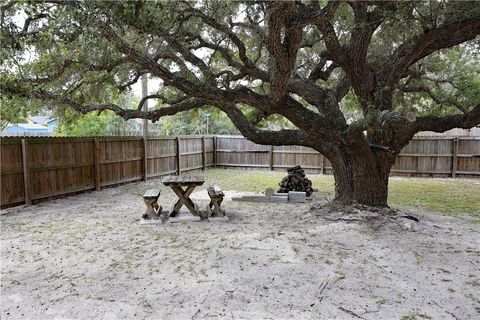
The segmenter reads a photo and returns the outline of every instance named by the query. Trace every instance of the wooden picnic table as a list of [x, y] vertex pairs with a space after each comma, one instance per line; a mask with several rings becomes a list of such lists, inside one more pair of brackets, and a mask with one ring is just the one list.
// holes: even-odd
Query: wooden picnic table
[[190, 176], [168, 176], [163, 178], [162, 182], [165, 186], [169, 186], [179, 198], [169, 215], [171, 217], [177, 216], [181, 208], [184, 204], [190, 212], [195, 216], [200, 216], [200, 212], [197, 205], [190, 199], [190, 195], [196, 187], [204, 184], [205, 180], [203, 177], [195, 176]]

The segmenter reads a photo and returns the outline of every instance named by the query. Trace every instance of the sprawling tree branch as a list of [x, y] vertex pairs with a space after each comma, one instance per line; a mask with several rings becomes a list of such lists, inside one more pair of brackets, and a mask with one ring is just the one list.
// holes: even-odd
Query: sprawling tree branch
[[159, 99], [164, 103], [166, 103], [170, 105], [176, 105], [188, 99], [188, 97], [184, 96], [181, 97], [172, 101], [168, 99], [164, 96], [160, 94], [151, 94], [153, 95], [148, 95], [143, 97], [138, 104], [137, 109], [138, 110], [142, 110], [143, 106], [147, 100], [154, 99]]
[[73, 61], [69, 60], [65, 60], [58, 68], [54, 73], [48, 76], [40, 78], [24, 79], [21, 80], [21, 82], [28, 83], [39, 84], [43, 84], [52, 82], [56, 80], [62, 76], [69, 68], [71, 66], [74, 64]]
[[286, 130], [272, 131], [260, 129], [251, 124], [248, 120], [238, 108], [232, 105], [222, 106], [221, 108], [240, 131], [242, 134], [250, 140], [260, 144], [273, 145], [298, 145], [299, 143], [303, 145], [309, 145], [311, 138], [308, 134], [300, 130]]
[[[231, 90], [223, 90], [213, 87], [199, 85], [198, 83], [192, 83], [185, 79], [176, 76], [134, 48], [130, 46], [122, 39], [117, 34], [112, 28], [107, 25], [102, 25], [103, 31], [119, 50], [144, 67], [149, 69], [152, 74], [158, 76], [166, 83], [174, 86], [180, 90], [191, 96], [211, 101], [214, 104], [237, 103], [246, 103], [268, 114], [279, 113], [291, 120], [294, 124], [308, 127], [309, 129], [330, 138], [341, 139], [338, 135], [342, 127], [338, 128], [336, 126], [339, 120], [344, 121], [343, 116], [339, 119], [333, 117], [329, 114], [318, 115], [304, 108], [303, 106], [287, 96], [284, 97], [286, 103], [271, 102], [266, 98], [242, 86]], [[340, 113], [337, 105], [337, 112]]]
[[465, 114], [461, 114], [442, 117], [434, 116], [430, 116], [418, 117], [414, 123], [410, 127], [411, 132], [416, 133], [422, 131], [426, 131], [443, 132], [455, 128], [463, 128], [467, 129], [471, 128], [480, 124], [480, 103], [471, 110]]
[[[70, 107], [79, 112], [84, 113], [95, 111], [111, 110], [117, 115], [126, 120], [137, 118], [148, 119], [154, 122], [164, 116], [173, 115], [183, 111], [200, 108], [210, 104], [210, 102], [204, 99], [193, 99], [195, 98], [183, 99], [173, 103], [168, 106], [148, 111], [143, 111], [139, 109], [127, 109], [114, 103], [82, 104], [77, 102], [68, 95], [64, 94], [58, 94], [39, 89], [34, 89], [29, 91], [21, 90], [17, 90], [10, 88], [3, 88], [4, 93], [14, 94], [20, 97], [24, 97], [36, 99], [47, 102], [54, 103]], [[141, 103], [143, 105], [143, 104], [146, 99]]]
[[315, 82], [316, 80], [320, 79], [324, 81], [327, 81], [334, 70], [340, 66], [336, 65], [338, 64], [332, 63], [329, 65], [324, 69], [325, 66], [328, 60], [324, 57], [323, 56], [319, 62], [310, 73], [308, 77], [308, 80]]
[[480, 5], [477, 5], [477, 12], [470, 16], [452, 21], [447, 21], [441, 26], [431, 30], [427, 30], [418, 37], [416, 41], [409, 40], [398, 47], [389, 58], [380, 72], [377, 77], [384, 86], [381, 95], [381, 100], [388, 100], [398, 82], [412, 64], [438, 50], [451, 47], [473, 39], [480, 34]]
[[295, 14], [294, 23], [303, 26], [311, 24], [315, 24], [319, 23], [323, 21], [327, 21], [332, 20], [336, 11], [341, 3], [340, 1], [328, 1], [324, 8], [320, 8], [318, 1], [311, 1], [308, 5], [304, 5], [301, 3], [299, 3], [300, 9], [296, 15]]
[[[295, 3], [291, 2], [270, 2], [268, 5], [268, 33], [266, 42], [266, 46], [273, 58], [274, 64], [271, 79], [271, 96], [274, 101], [278, 101], [284, 95], [287, 84], [295, 67], [296, 57], [297, 53], [302, 41], [302, 28], [299, 26], [292, 26], [289, 21], [289, 15], [296, 11]], [[284, 35], [282, 40], [282, 30], [285, 29]]]
[[193, 15], [198, 17], [205, 23], [209, 26], [221, 32], [227, 36], [235, 45], [237, 47], [239, 56], [244, 65], [248, 67], [252, 67], [255, 65], [251, 61], [246, 54], [247, 50], [245, 45], [230, 27], [221, 23], [212, 17], [207, 15], [191, 6], [188, 2], [184, 2], [189, 6], [190, 10]]
[[[444, 25], [436, 29], [430, 30], [422, 34], [416, 42], [412, 43], [403, 43], [392, 55], [387, 64], [390, 74], [397, 77], [391, 77], [387, 85], [395, 82], [400, 75], [410, 66], [414, 63], [430, 54], [438, 50], [451, 47], [475, 38], [480, 32], [480, 17], [472, 17], [462, 20], [448, 22]], [[396, 72], [390, 72], [395, 67]]]

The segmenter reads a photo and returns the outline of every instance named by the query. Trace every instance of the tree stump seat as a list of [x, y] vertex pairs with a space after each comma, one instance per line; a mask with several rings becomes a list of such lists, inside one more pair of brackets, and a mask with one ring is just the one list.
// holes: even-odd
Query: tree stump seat
[[158, 205], [158, 199], [161, 193], [161, 189], [148, 189], [143, 196], [144, 201], [147, 207], [147, 208], [145, 212], [142, 216], [143, 219], [158, 219], [162, 211], [162, 207]]
[[225, 195], [221, 189], [217, 186], [212, 186], [207, 189], [208, 194], [210, 198], [210, 202], [208, 206], [207, 207], [207, 212], [208, 216], [216, 217], [225, 216], [225, 211], [221, 208], [221, 204]]

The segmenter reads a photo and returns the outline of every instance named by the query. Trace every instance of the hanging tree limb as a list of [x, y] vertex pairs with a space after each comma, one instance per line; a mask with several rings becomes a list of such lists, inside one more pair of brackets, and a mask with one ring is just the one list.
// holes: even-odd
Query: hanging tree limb
[[155, 122], [163, 116], [173, 115], [179, 112], [200, 108], [209, 105], [209, 101], [202, 99], [193, 99], [195, 98], [184, 99], [180, 101], [158, 109], [148, 111], [144, 111], [137, 109], [126, 109], [123, 107], [116, 104], [110, 103], [86, 104], [82, 104], [72, 99], [69, 95], [63, 94], [57, 94], [40, 89], [34, 89], [29, 91], [21, 90], [15, 91], [10, 88], [9, 94], [14, 94], [20, 97], [26, 97], [41, 100], [47, 102], [54, 103], [71, 107], [75, 110], [82, 113], [87, 113], [93, 111], [98, 111], [111, 110], [117, 115], [126, 120], [137, 118], [142, 118], [151, 120]]
[[299, 142], [303, 144], [308, 144], [312, 137], [300, 130], [283, 130], [273, 131], [260, 129], [251, 124], [248, 120], [238, 108], [232, 105], [228, 105], [226, 106], [222, 106], [221, 108], [244, 136], [256, 143], [271, 145], [298, 145]]
[[410, 132], [415, 133], [422, 131], [426, 131], [443, 132], [455, 128], [463, 128], [468, 129], [480, 124], [480, 103], [473, 108], [469, 111], [464, 114], [460, 114], [447, 116], [443, 117], [435, 116], [428, 116], [418, 117], [414, 123], [410, 127]]
[[377, 76], [384, 84], [387, 89], [383, 91], [382, 95], [391, 95], [391, 92], [395, 86], [411, 65], [423, 58], [438, 50], [451, 47], [475, 38], [480, 32], [480, 15], [477, 11], [476, 15], [451, 21], [447, 20], [444, 24], [434, 29], [428, 30], [421, 34], [416, 41], [409, 41], [402, 44], [394, 51], [383, 65], [381, 72]]

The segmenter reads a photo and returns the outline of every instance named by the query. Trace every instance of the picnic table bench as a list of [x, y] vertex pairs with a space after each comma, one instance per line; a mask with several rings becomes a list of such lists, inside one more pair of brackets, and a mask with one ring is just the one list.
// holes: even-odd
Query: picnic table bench
[[204, 178], [197, 176], [189, 176], [168, 176], [163, 178], [162, 182], [165, 186], [169, 186], [174, 192], [178, 196], [178, 200], [169, 214], [169, 217], [174, 217], [179, 214], [181, 207], [185, 205], [186, 208], [195, 216], [201, 216], [198, 206], [190, 199], [190, 195], [196, 187], [204, 184], [205, 180]]
[[162, 207], [158, 205], [158, 199], [160, 195], [161, 191], [158, 189], [148, 189], [143, 196], [144, 201], [147, 207], [147, 208], [142, 218], [147, 219], [158, 219], [162, 211]]
[[207, 207], [207, 212], [209, 217], [212, 216], [214, 217], [219, 216], [225, 216], [225, 211], [221, 208], [221, 204], [225, 195], [223, 192], [219, 187], [215, 185], [208, 188], [207, 191], [210, 198], [210, 202]]

